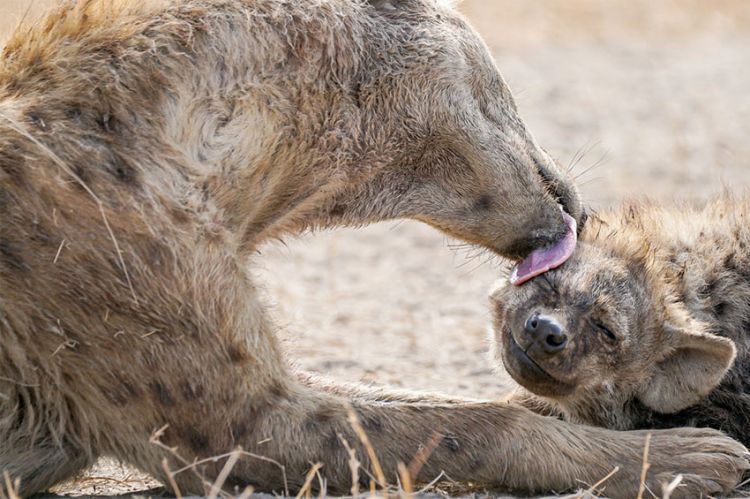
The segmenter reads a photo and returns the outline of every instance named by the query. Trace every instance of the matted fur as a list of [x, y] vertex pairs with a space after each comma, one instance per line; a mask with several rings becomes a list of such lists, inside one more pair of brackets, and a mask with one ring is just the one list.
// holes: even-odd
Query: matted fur
[[[272, 461], [245, 457], [233, 467], [224, 485], [273, 490], [301, 486], [310, 463], [321, 462], [330, 490], [350, 490], [347, 441], [369, 465], [348, 420], [349, 407], [359, 416], [391, 481], [399, 462], [407, 462], [437, 434], [442, 440], [416, 480], [431, 479], [443, 471], [456, 480], [535, 491], [577, 487], [579, 478], [592, 484], [619, 464], [622, 471], [608, 483], [613, 495], [632, 495], [637, 488], [644, 433], [618, 433], [557, 422], [505, 404], [459, 400], [332, 385], [290, 371], [247, 269], [248, 259], [263, 241], [308, 229], [411, 216], [511, 258], [560, 238], [565, 231], [559, 203], [582, 222], [583, 214], [574, 188], [523, 126], [510, 93], [482, 43], [464, 21], [441, 2], [413, 0], [389, 1], [177, 0], [140, 6], [103, 0], [67, 2], [44, 23], [17, 33], [9, 42], [0, 65], [0, 468], [21, 481], [21, 493], [31, 495], [75, 474], [102, 455], [112, 456], [162, 478], [185, 463], [149, 438], [160, 428], [162, 442], [188, 463], [240, 447], [284, 465], [285, 476]], [[687, 494], [732, 488], [745, 465], [744, 447], [716, 432], [686, 429], [654, 434], [652, 487], [677, 472], [686, 473]], [[207, 461], [173, 477], [183, 493], [203, 493], [224, 463]]]

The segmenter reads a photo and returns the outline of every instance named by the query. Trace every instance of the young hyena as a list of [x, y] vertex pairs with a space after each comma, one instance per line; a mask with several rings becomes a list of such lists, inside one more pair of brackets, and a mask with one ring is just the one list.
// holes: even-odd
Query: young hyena
[[661, 428], [689, 425], [722, 429], [746, 444], [750, 443], [750, 224], [750, 197], [735, 199], [726, 195], [701, 209], [632, 204], [589, 220], [574, 256], [563, 266], [520, 286], [502, 285], [492, 296], [496, 314], [494, 342], [496, 357], [523, 388], [515, 398], [538, 412], [559, 415], [573, 422], [600, 425], [616, 429]]
[[[244, 457], [232, 468], [224, 483], [276, 491], [300, 486], [311, 463], [321, 462], [329, 488], [347, 491], [351, 483], [346, 446], [358, 440], [348, 420], [349, 408], [359, 417], [391, 481], [399, 462], [409, 462], [426, 441], [443, 438], [416, 479], [431, 479], [443, 471], [454, 479], [531, 491], [569, 488], [596, 481], [618, 464], [622, 469], [610, 482], [615, 495], [632, 495], [637, 488], [645, 433], [578, 427], [505, 404], [412, 395], [332, 385], [290, 370], [246, 267], [249, 258], [263, 241], [308, 229], [404, 217], [417, 219], [505, 256], [517, 258], [568, 233], [559, 205], [580, 222], [583, 216], [576, 191], [525, 129], [509, 91], [480, 40], [459, 16], [438, 0], [366, 1], [184, 0], [124, 3], [105, 0], [69, 1], [39, 27], [17, 33], [6, 45], [0, 71], [0, 470], [20, 480], [23, 495], [40, 491], [78, 472], [102, 455], [114, 456], [195, 494], [218, 476], [224, 462], [207, 460], [171, 477], [164, 471], [239, 447], [263, 459]], [[748, 464], [743, 446], [716, 431], [681, 429], [653, 435], [651, 487], [675, 473], [686, 473], [686, 496], [732, 489]], [[148, 442], [158, 428], [164, 447]]]

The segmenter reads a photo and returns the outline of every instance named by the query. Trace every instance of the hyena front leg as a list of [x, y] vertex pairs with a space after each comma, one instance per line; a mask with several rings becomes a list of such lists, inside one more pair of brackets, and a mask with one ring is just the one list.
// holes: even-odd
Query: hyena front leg
[[[372, 396], [300, 380], [289, 371], [277, 339], [242, 265], [209, 251], [191, 259], [180, 259], [180, 265], [196, 264], [161, 282], [168, 289], [148, 288], [154, 295], [142, 296], [138, 307], [125, 314], [144, 334], [119, 335], [116, 341], [127, 341], [128, 349], [95, 351], [89, 357], [96, 365], [89, 377], [109, 390], [121, 385], [122, 396], [97, 398], [101, 402], [89, 408], [105, 425], [93, 433], [102, 439], [101, 454], [111, 454], [161, 478], [165, 484], [176, 483], [183, 493], [205, 493], [221, 472], [227, 458], [210, 459], [240, 447], [245, 451], [227, 476], [225, 487], [250, 485], [263, 490], [298, 490], [312, 464], [320, 462], [330, 490], [349, 491], [352, 481], [345, 442], [354, 447], [366, 467], [372, 468], [350, 421], [351, 410], [362, 424], [390, 483], [396, 483], [398, 463], [409, 463], [426, 444], [438, 442], [416, 480], [429, 481], [443, 472], [455, 480], [528, 491], [567, 490], [598, 481], [618, 465], [621, 470], [606, 483], [608, 496], [634, 496], [638, 489], [645, 432], [619, 432], [575, 425], [531, 413], [525, 409], [505, 403], [431, 399], [426, 402], [381, 391]], [[686, 497], [728, 490], [738, 482], [747, 463], [743, 446], [713, 430], [685, 430], [654, 431], [650, 451], [652, 465], [649, 484], [656, 491], [664, 478], [680, 472], [687, 478]], [[94, 346], [116, 339], [103, 336]], [[149, 438], [160, 428], [159, 439]]]
[[[249, 397], [237, 391], [238, 402], [231, 412], [216, 418], [190, 421], [188, 428], [175, 421], [168, 430], [178, 447], [197, 450], [194, 445], [204, 446], [194, 457], [201, 458], [226, 452], [234, 444], [250, 452], [234, 466], [226, 484], [242, 486], [249, 484], [263, 490], [283, 491], [286, 485], [293, 491], [301, 486], [307, 472], [314, 463], [322, 463], [322, 473], [331, 491], [342, 492], [350, 490], [352, 481], [345, 442], [356, 449], [359, 458], [372, 473], [374, 468], [351, 425], [350, 417], [353, 412], [367, 434], [389, 483], [396, 484], [398, 463], [410, 463], [423, 447], [434, 447], [415, 481], [428, 482], [443, 472], [454, 479], [485, 486], [534, 492], [568, 490], [597, 482], [618, 466], [619, 470], [606, 484], [606, 493], [613, 497], [633, 497], [639, 486], [646, 432], [619, 432], [575, 425], [539, 415], [506, 403], [463, 402], [442, 404], [432, 401], [428, 403], [354, 399], [319, 391], [287, 379], [276, 379], [262, 392]], [[652, 467], [646, 484], [656, 491], [675, 474], [683, 473], [685, 485], [674, 497], [696, 497], [707, 493], [727, 492], [738, 482], [747, 466], [744, 447], [719, 432], [708, 430], [681, 429], [653, 432], [650, 445]], [[208, 473], [214, 477], [221, 462]], [[221, 427], [225, 434], [216, 434]]]
[[359, 383], [341, 382], [311, 372], [297, 372], [296, 377], [303, 385], [314, 388], [319, 391], [347, 398], [353, 401], [358, 400], [385, 402], [431, 403], [442, 404], [451, 403], [456, 404], [472, 402], [477, 402], [478, 400], [465, 397], [450, 396], [437, 393], [426, 392], [404, 389], [399, 389], [383, 386]]
[[33, 493], [46, 490], [56, 484], [74, 477], [93, 464], [94, 460], [81, 449], [66, 443], [59, 444], [49, 440], [44, 442], [36, 441], [32, 447], [28, 442], [11, 444], [7, 442], [1, 443], [0, 460], [0, 469], [10, 477], [12, 483], [17, 481], [19, 486], [18, 492], [21, 497], [25, 497]]

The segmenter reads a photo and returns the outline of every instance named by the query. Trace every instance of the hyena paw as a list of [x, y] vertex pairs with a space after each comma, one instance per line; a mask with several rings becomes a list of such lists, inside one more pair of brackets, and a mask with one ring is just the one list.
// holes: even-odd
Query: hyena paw
[[750, 465], [750, 454], [745, 446], [716, 430], [706, 429], [683, 428], [679, 429], [653, 432], [649, 449], [649, 458], [648, 483], [653, 491], [660, 497], [663, 489], [681, 474], [681, 478], [671, 494], [672, 498], [692, 498], [728, 494], [741, 482]]

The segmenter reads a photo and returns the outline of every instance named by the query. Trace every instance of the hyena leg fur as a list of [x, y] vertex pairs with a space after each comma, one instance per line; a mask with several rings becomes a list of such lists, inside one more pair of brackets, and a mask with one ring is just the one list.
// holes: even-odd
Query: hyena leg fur
[[[606, 492], [616, 497], [628, 492], [639, 479], [646, 432], [619, 432], [573, 425], [554, 419], [533, 414], [524, 409], [503, 403], [467, 402], [441, 404], [433, 401], [427, 403], [352, 399], [323, 392], [286, 380], [277, 383], [263, 394], [244, 399], [229, 418], [233, 443], [254, 454], [284, 464], [286, 477], [275, 464], [250, 457], [242, 459], [233, 469], [226, 484], [242, 486], [249, 483], [261, 489], [283, 491], [286, 486], [298, 489], [311, 465], [319, 462], [330, 491], [341, 492], [350, 490], [352, 479], [347, 463], [349, 457], [344, 442], [357, 449], [359, 458], [373, 474], [368, 457], [352, 427], [349, 415], [354, 414], [366, 432], [389, 482], [396, 483], [398, 463], [410, 463], [422, 448], [437, 444], [415, 480], [426, 483], [442, 473], [470, 482], [509, 489], [565, 491], [585, 483], [595, 483], [619, 465], [620, 471], [607, 482]], [[686, 498], [698, 491], [718, 492], [724, 485], [704, 482], [691, 473], [713, 465], [721, 477], [742, 459], [743, 448], [737, 444], [734, 457], [727, 458], [727, 439], [716, 431], [687, 429], [674, 432], [653, 432], [650, 445], [651, 456], [656, 455], [648, 482], [652, 490], [659, 490], [660, 483], [671, 478], [663, 470], [681, 469], [692, 488], [684, 490]], [[206, 443], [197, 458], [227, 452], [227, 445], [213, 446], [210, 424], [197, 426], [192, 421], [189, 433], [176, 443], [180, 449], [197, 442]], [[179, 433], [187, 429], [176, 423], [173, 428]]]
[[[350, 491], [352, 482], [345, 443], [355, 448], [366, 469], [372, 467], [349, 418], [353, 412], [364, 428], [390, 483], [396, 483], [398, 464], [411, 462], [420, 450], [432, 442], [438, 442], [415, 481], [428, 482], [442, 473], [478, 484], [531, 491], [565, 490], [596, 482], [619, 465], [620, 471], [607, 482], [607, 493], [616, 496], [627, 494], [639, 480], [646, 432], [619, 432], [575, 425], [538, 415], [508, 403], [477, 402], [429, 397], [427, 401], [410, 399], [402, 393], [376, 389], [368, 396], [368, 389], [337, 388], [328, 383], [318, 387], [313, 377], [303, 382], [289, 371], [269, 324], [225, 319], [214, 335], [199, 348], [169, 353], [179, 361], [162, 374], [162, 385], [141, 388], [150, 394], [147, 401], [165, 426], [161, 442], [172, 451], [147, 456], [148, 462], [136, 463], [165, 480], [161, 461], [165, 454], [173, 471], [194, 462], [226, 453], [239, 446], [246, 452], [232, 469], [225, 483], [226, 487], [252, 485], [261, 490], [298, 490], [312, 464], [322, 463], [322, 473], [331, 491]], [[653, 491], [677, 469], [691, 487], [683, 489], [687, 494], [717, 492], [732, 485], [743, 458], [744, 447], [712, 430], [683, 429], [653, 433], [649, 449], [653, 460], [648, 482]], [[219, 473], [224, 461], [202, 463], [172, 477], [184, 493], [203, 493]], [[698, 478], [709, 467], [728, 483], [718, 483]], [[133, 463], [134, 456], [119, 456]], [[256, 305], [244, 307], [257, 312]], [[235, 329], [226, 332], [227, 323]]]
[[0, 454], [0, 470], [4, 470], [12, 480], [12, 482], [18, 481], [21, 497], [27, 495], [27, 491], [42, 491], [48, 489], [56, 484], [75, 477], [93, 464], [94, 460], [80, 449], [74, 446], [65, 444], [58, 444], [51, 441], [45, 444], [35, 443], [33, 447], [27, 442], [11, 445], [3, 444], [4, 449]]

